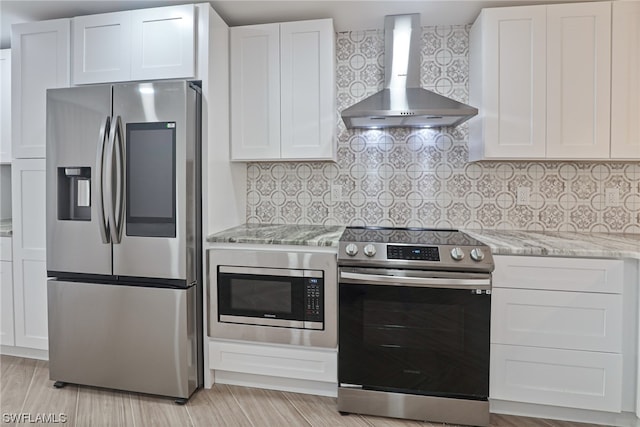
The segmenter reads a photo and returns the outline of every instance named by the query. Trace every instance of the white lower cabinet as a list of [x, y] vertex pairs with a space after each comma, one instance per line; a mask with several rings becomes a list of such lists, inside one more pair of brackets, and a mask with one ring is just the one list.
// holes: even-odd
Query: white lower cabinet
[[45, 159], [16, 159], [12, 165], [12, 204], [13, 226], [13, 289], [15, 340], [15, 346], [43, 350], [48, 350], [47, 309], [46, 237], [45, 196]]
[[609, 353], [542, 348], [512, 345], [491, 344], [491, 362], [490, 395], [492, 399], [497, 399], [565, 407], [614, 412], [621, 412], [622, 355], [617, 353]]
[[296, 346], [272, 345], [259, 343], [213, 340], [209, 344], [209, 368], [214, 371], [215, 382], [252, 386], [302, 392], [317, 394], [335, 395], [337, 391], [337, 349], [326, 349]]
[[15, 345], [14, 330], [13, 293], [12, 266], [12, 237], [0, 237], [0, 345]]
[[629, 362], [636, 352], [628, 342], [633, 339], [633, 325], [624, 319], [635, 319], [636, 313], [624, 299], [634, 298], [635, 286], [629, 278], [627, 263], [622, 260], [514, 256], [495, 256], [496, 267], [493, 278], [491, 350], [490, 399], [495, 400], [585, 410], [618, 413], [624, 410], [625, 394], [629, 389], [629, 379], [633, 377], [631, 370], [623, 376], [624, 369], [636, 369]]

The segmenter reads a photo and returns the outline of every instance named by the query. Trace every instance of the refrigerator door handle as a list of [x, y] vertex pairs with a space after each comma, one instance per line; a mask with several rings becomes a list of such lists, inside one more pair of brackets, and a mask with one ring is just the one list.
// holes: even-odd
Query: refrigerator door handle
[[117, 140], [117, 144], [115, 145], [116, 161], [116, 202], [114, 214], [115, 219], [114, 223], [117, 239], [114, 243], [120, 243], [123, 230], [124, 218], [124, 193], [125, 190], [124, 185], [125, 181], [124, 176], [124, 141], [121, 117], [117, 116], [116, 136]]
[[[110, 225], [109, 229], [111, 237], [111, 241], [115, 244], [119, 244], [121, 240], [122, 216], [123, 205], [122, 201], [123, 175], [122, 165], [123, 167], [122, 150], [121, 145], [123, 140], [121, 132], [121, 117], [117, 116], [111, 123], [109, 135], [109, 143], [107, 149], [107, 165], [106, 176], [107, 198], [107, 210], [108, 220]], [[114, 177], [116, 187], [114, 193]], [[114, 160], [114, 152], [115, 154], [115, 163]]]
[[99, 136], [99, 141], [97, 149], [95, 178], [98, 191], [97, 198], [98, 196], [98, 220], [102, 243], [106, 244], [110, 243], [109, 226], [108, 220], [105, 215], [105, 201], [104, 185], [105, 181], [104, 174], [105, 150], [105, 142], [108, 137], [107, 132], [110, 126], [110, 118], [108, 115], [101, 126]]

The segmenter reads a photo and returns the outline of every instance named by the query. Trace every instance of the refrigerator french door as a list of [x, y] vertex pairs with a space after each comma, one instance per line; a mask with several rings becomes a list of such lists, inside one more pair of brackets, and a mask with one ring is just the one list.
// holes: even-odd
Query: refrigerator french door
[[185, 401], [202, 383], [202, 310], [200, 160], [200, 89], [193, 81], [164, 81], [52, 89], [47, 91], [47, 251], [50, 378], [59, 384], [74, 383], [168, 396]]

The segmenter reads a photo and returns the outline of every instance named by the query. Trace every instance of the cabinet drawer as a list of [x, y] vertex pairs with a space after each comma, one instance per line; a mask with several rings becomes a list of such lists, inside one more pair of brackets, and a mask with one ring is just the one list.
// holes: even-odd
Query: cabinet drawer
[[337, 383], [337, 352], [333, 350], [313, 349], [271, 346], [226, 342], [209, 342], [209, 363], [210, 369], [243, 373], [307, 380]]
[[566, 258], [505, 256], [495, 256], [495, 271], [493, 277], [493, 287], [499, 287], [593, 292], [610, 293], [621, 293], [623, 285], [623, 260]]
[[491, 339], [492, 343], [521, 345], [618, 353], [622, 351], [622, 296], [615, 294], [594, 294], [574, 292], [513, 289], [496, 288], [492, 296], [492, 322]]
[[622, 355], [616, 354], [503, 345], [491, 344], [491, 355], [490, 398], [528, 403], [613, 412], [621, 412], [622, 386]]
[[0, 261], [12, 261], [12, 238], [10, 237], [0, 237]]

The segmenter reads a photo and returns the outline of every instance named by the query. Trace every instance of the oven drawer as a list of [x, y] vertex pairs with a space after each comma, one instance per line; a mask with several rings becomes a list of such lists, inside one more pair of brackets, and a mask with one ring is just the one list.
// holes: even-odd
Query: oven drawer
[[514, 256], [494, 256], [496, 266], [493, 277], [493, 287], [554, 290], [559, 291], [578, 291], [622, 294], [623, 280], [623, 271], [624, 261], [618, 260], [567, 258]]
[[491, 355], [490, 398], [509, 401], [613, 412], [620, 412], [622, 404], [622, 355], [618, 354], [505, 345], [491, 344]]
[[599, 351], [617, 353], [622, 352], [622, 295], [571, 292], [494, 288], [492, 298], [492, 318], [491, 341], [493, 343], [580, 350]]

